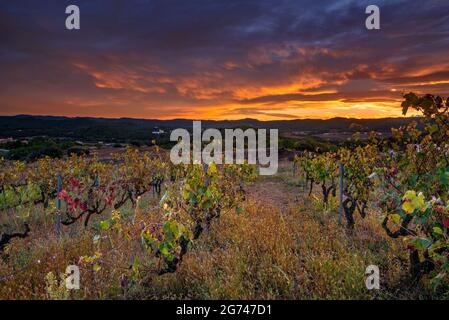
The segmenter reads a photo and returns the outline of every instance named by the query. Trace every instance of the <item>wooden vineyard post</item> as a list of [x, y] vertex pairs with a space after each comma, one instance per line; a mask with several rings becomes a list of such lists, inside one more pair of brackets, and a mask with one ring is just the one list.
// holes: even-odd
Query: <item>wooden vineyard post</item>
[[6, 208], [7, 206], [7, 202], [6, 193], [4, 189], [2, 187], [3, 202], [4, 207]]
[[57, 200], [56, 204], [57, 208], [56, 223], [56, 236], [58, 240], [60, 238], [61, 220], [61, 216], [60, 212], [61, 206], [61, 201], [59, 197], [62, 187], [62, 180], [60, 175], [58, 175], [57, 180]]
[[340, 224], [342, 223], [343, 211], [343, 198], [344, 180], [344, 164], [342, 163], [340, 163], [340, 184], [339, 203], [339, 219], [338, 219]]
[[[209, 183], [208, 171], [209, 165], [207, 163], [203, 163], [203, 169], [205, 173], [205, 185], [207, 189], [209, 185]], [[205, 223], [204, 228], [204, 229], [207, 234], [208, 230], [208, 225], [206, 224]]]
[[208, 173], [208, 169], [209, 167], [207, 163], [204, 163], [203, 165], [203, 169], [205, 173], [205, 186], [208, 187], [209, 185], [209, 178], [207, 174]]

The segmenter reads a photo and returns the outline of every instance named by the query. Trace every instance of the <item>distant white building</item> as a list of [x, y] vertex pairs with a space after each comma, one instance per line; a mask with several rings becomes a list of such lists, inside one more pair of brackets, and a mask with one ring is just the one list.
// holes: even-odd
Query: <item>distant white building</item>
[[14, 139], [12, 138], [7, 138], [3, 139], [0, 139], [0, 144], [5, 144], [10, 142], [14, 142]]
[[165, 131], [156, 127], [156, 128], [153, 129], [152, 134], [155, 135], [160, 135], [165, 133]]

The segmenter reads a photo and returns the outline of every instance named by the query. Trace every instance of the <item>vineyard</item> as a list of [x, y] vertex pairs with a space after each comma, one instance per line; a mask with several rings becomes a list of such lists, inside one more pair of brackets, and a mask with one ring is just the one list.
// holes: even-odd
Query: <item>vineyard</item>
[[337, 162], [345, 169], [343, 178], [346, 182], [340, 190], [342, 196], [341, 205], [346, 221], [347, 229], [354, 230], [356, 212], [362, 219], [366, 217], [369, 204], [383, 213], [382, 226], [388, 236], [394, 239], [402, 239], [409, 251], [410, 275], [412, 281], [418, 281], [424, 276], [429, 276], [434, 288], [446, 287], [446, 275], [449, 270], [448, 254], [449, 204], [448, 194], [449, 190], [449, 99], [445, 101], [440, 97], [429, 95], [420, 97], [411, 93], [404, 96], [403, 109], [404, 116], [411, 107], [422, 113], [426, 124], [424, 133], [417, 129], [415, 123], [392, 131], [393, 139], [382, 139], [374, 132], [370, 135], [369, 144], [351, 149], [342, 148], [336, 153], [313, 154], [307, 153], [295, 158], [294, 163], [299, 167], [302, 178], [309, 187], [309, 196], [315, 184], [321, 186], [324, 206], [328, 204], [330, 191], [335, 196], [338, 169]]
[[[392, 138], [384, 138], [375, 132], [371, 133], [368, 141], [361, 141], [357, 133], [352, 139], [355, 143], [331, 152], [305, 151], [295, 156], [293, 162], [282, 161], [278, 175], [258, 178], [256, 167], [248, 165], [172, 165], [166, 152], [157, 147], [145, 152], [133, 147], [117, 154], [109, 161], [103, 161], [94, 155], [74, 155], [60, 159], [41, 158], [34, 162], [0, 160], [0, 299], [115, 299], [119, 298], [156, 299], [338, 299], [447, 298], [449, 263], [449, 100], [430, 95], [420, 96], [411, 93], [404, 96], [403, 111], [405, 116], [411, 109], [421, 112], [425, 130], [419, 130], [416, 123], [392, 130]], [[81, 270], [81, 290], [66, 291], [64, 270], [70, 265], [78, 265]], [[370, 264], [380, 267], [381, 290], [368, 291], [365, 286], [365, 270]]]

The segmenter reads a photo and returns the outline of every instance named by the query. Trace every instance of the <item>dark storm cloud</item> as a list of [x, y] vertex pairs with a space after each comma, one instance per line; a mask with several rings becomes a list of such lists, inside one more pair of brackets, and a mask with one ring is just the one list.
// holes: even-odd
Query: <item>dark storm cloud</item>
[[[339, 101], [343, 103], [397, 101], [400, 91], [424, 89], [428, 92], [446, 94], [449, 80], [449, 2], [436, 0], [423, 1], [375, 1], [381, 9], [381, 31], [368, 31], [365, 27], [365, 7], [373, 1], [225, 0], [191, 0], [187, 1], [161, 0], [106, 1], [102, 0], [67, 1], [3, 0], [0, 7], [0, 114], [27, 113], [150, 117], [196, 116], [199, 111], [212, 117], [227, 116], [226, 106], [231, 105], [244, 116], [266, 114], [266, 105], [273, 105], [272, 116], [290, 118], [292, 109], [277, 103], [318, 102]], [[75, 3], [81, 8], [81, 31], [65, 30], [65, 7]]]

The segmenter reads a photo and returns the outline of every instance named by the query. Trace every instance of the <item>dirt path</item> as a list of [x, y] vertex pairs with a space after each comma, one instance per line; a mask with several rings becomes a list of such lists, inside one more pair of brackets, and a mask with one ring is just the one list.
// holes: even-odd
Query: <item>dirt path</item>
[[299, 196], [298, 187], [295, 186], [293, 181], [289, 175], [291, 175], [289, 169], [288, 164], [281, 164], [279, 171], [275, 176], [259, 177], [255, 183], [248, 187], [248, 197], [278, 207], [282, 210], [287, 208], [291, 204], [297, 201]]

